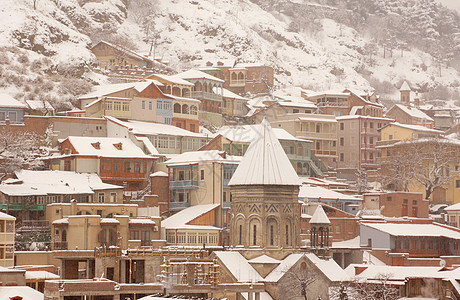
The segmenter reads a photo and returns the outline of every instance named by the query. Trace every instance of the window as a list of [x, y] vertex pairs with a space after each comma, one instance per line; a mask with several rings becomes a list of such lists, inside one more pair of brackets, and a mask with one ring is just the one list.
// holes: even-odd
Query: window
[[5, 121], [6, 117], [6, 113], [4, 112], [0, 112], [0, 121]]
[[110, 195], [110, 202], [114, 203], [115, 201], [116, 203], [117, 196], [116, 192], [111, 192]]
[[111, 101], [107, 101], [106, 104], [106, 110], [111, 111], [113, 109], [112, 106], [112, 102]]
[[129, 111], [129, 103], [124, 102], [122, 105], [123, 112], [124, 111]]
[[17, 113], [15, 112], [9, 112], [9, 120], [12, 122], [16, 122], [17, 120]]
[[417, 205], [417, 200], [413, 200], [413, 205]]
[[239, 243], [241, 246], [242, 242], [242, 225], [239, 225]]
[[392, 201], [392, 197], [387, 197], [387, 201], [390, 202], [388, 201]]
[[105, 193], [98, 193], [98, 202], [100, 203], [104, 203], [105, 197]]
[[145, 109], [146, 105], [146, 101], [144, 100], [142, 100], [142, 109]]
[[374, 128], [374, 123], [372, 122], [370, 122], [369, 126], [370, 128]]
[[119, 101], [115, 101], [114, 104], [114, 110], [116, 110], [120, 111], [121, 109], [121, 102]]
[[393, 135], [389, 135], [389, 140], [392, 140], [393, 139]]
[[340, 153], [340, 161], [343, 162], [344, 160], [344, 153]]
[[344, 139], [342, 136], [340, 139], [340, 146], [344, 146]]
[[287, 225], [285, 226], [286, 232], [285, 231], [286, 240], [286, 245], [290, 244], [289, 243], [289, 225]]
[[59, 209], [56, 209], [56, 215], [59, 215]]
[[293, 109], [293, 113], [299, 113], [299, 109]]
[[272, 225], [270, 225], [270, 245], [274, 245], [274, 226]]
[[71, 171], [71, 160], [65, 160], [64, 163], [64, 171]]
[[153, 108], [153, 106], [152, 101], [149, 101], [149, 110], [152, 110]]
[[139, 240], [139, 231], [131, 231], [130, 234], [130, 240]]
[[456, 180], [456, 188], [460, 188], [460, 180]]
[[321, 131], [321, 124], [317, 124], [316, 127], [316, 133], [320, 133]]
[[[369, 142], [372, 146], [373, 142], [373, 137], [370, 137], [369, 140]], [[372, 124], [372, 123], [371, 122], [371, 124]]]
[[204, 180], [205, 176], [204, 169], [201, 169], [200, 172], [200, 180]]
[[345, 124], [344, 123], [340, 123], [340, 130], [344, 130], [345, 128]]
[[256, 245], [257, 243], [257, 227], [255, 224], [253, 227], [253, 245]]

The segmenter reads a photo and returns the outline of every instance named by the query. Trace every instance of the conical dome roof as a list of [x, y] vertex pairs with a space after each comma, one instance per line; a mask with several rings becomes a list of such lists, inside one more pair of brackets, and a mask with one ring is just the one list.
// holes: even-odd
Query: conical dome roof
[[404, 81], [400, 89], [400, 91], [411, 91], [411, 88], [410, 88], [408, 83], [406, 82], [408, 81]]
[[259, 133], [254, 141], [250, 145], [245, 154], [243, 159], [230, 180], [229, 185], [233, 186], [238, 185], [300, 185], [300, 181], [298, 176], [282, 147], [279, 141], [275, 135], [268, 121], [265, 118], [260, 125]]
[[331, 223], [329, 219], [323, 209], [321, 205], [318, 205], [310, 221], [310, 224], [329, 224]]

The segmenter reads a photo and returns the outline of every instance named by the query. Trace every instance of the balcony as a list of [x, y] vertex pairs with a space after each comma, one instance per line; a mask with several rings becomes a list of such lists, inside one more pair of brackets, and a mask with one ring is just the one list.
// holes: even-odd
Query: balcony
[[337, 152], [336, 151], [322, 150], [312, 150], [312, 154], [313, 153], [317, 156], [337, 156]]
[[174, 188], [175, 189], [194, 189], [198, 188], [198, 180], [181, 180], [179, 181], [170, 181], [169, 184], [170, 189]]
[[54, 250], [68, 250], [68, 242], [66, 241], [63, 241], [59, 242], [54, 242], [53, 247], [54, 245]]
[[246, 85], [246, 81], [244, 79], [242, 80], [230, 80], [230, 84], [229, 82], [230, 87], [244, 87]]
[[190, 202], [169, 202], [169, 210], [175, 211], [184, 209], [190, 207]]
[[208, 92], [200, 91], [192, 91], [191, 94], [191, 98], [193, 98], [203, 100], [221, 101], [220, 102], [222, 101], [222, 95], [217, 94]]
[[120, 172], [111, 172], [101, 171], [99, 175], [100, 176], [102, 180], [112, 180], [133, 181], [141, 181], [145, 180], [144, 175], [145, 174], [140, 173]]
[[326, 140], [331, 140], [335, 141], [337, 140], [337, 136], [336, 132], [318, 133], [317, 132], [303, 131], [298, 130], [297, 132], [296, 130], [296, 137], [307, 139], [311, 139], [315, 140], [319, 139]]

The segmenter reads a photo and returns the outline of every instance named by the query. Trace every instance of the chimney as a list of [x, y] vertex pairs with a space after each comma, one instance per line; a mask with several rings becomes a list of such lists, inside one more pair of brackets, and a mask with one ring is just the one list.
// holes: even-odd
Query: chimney
[[418, 92], [416, 92], [414, 99], [414, 104], [416, 108], [419, 108], [420, 104], [420, 98]]

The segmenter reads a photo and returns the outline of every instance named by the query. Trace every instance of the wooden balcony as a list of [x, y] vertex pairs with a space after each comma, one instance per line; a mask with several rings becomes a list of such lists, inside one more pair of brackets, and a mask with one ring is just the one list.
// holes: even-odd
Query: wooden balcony
[[191, 98], [193, 98], [203, 100], [209, 100], [222, 102], [222, 95], [217, 94], [208, 92], [200, 91], [192, 91], [191, 94]]
[[144, 174], [140, 173], [120, 172], [105, 172], [101, 171], [99, 175], [100, 176], [102, 180], [110, 180], [131, 181], [141, 181], [145, 180]]
[[324, 132], [326, 133], [319, 132], [321, 133], [306, 131], [302, 131], [298, 130], [297, 132], [296, 130], [296, 137], [300, 138], [316, 140], [329, 140], [336, 141], [337, 139], [337, 133], [335, 132]]

